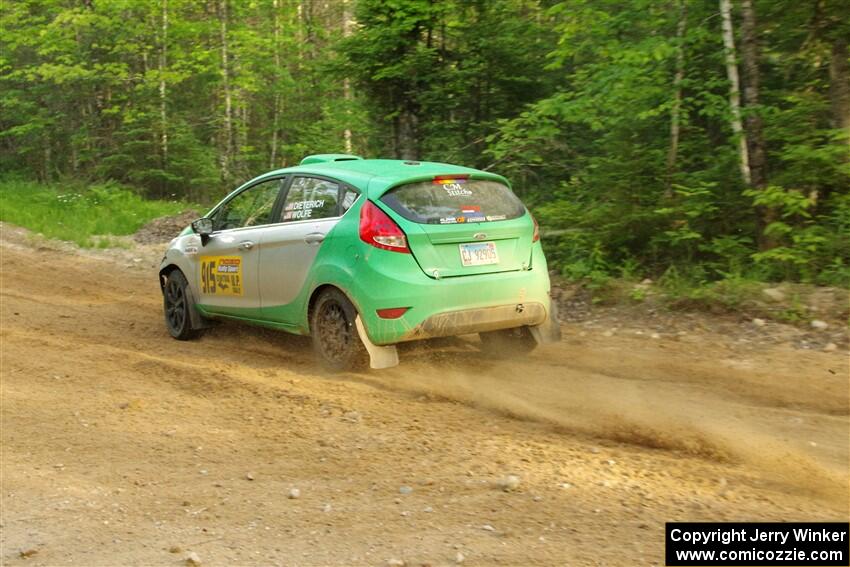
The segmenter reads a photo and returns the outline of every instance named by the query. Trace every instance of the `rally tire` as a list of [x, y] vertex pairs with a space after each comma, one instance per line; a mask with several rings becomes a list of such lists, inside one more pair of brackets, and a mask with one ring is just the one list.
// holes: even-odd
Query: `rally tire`
[[184, 275], [179, 269], [175, 269], [168, 276], [163, 291], [164, 316], [167, 329], [172, 337], [178, 340], [191, 340], [197, 338], [203, 333], [203, 329], [193, 328], [192, 319], [190, 310], [195, 308], [191, 301], [191, 292], [188, 287], [188, 283]]
[[537, 346], [537, 342], [527, 326], [479, 333], [481, 341], [481, 349], [489, 355], [499, 358], [509, 358], [515, 356], [523, 356], [531, 353]]
[[358, 371], [367, 369], [369, 365], [369, 355], [359, 336], [356, 325], [357, 310], [347, 297], [339, 289], [329, 288], [321, 292], [316, 300], [311, 311], [310, 325], [313, 347], [317, 357], [328, 368], [335, 371]]

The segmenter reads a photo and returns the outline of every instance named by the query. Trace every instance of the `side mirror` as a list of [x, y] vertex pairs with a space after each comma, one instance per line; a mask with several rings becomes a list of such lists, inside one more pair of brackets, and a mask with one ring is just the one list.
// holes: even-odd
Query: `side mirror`
[[213, 223], [212, 219], [206, 218], [200, 218], [191, 223], [192, 230], [201, 237], [201, 241], [202, 245], [205, 245], [209, 239], [210, 234], [213, 232]]

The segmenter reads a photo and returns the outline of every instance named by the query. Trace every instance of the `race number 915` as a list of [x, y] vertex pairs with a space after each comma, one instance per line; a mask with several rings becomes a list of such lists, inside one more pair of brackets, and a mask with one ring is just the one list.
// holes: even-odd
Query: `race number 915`
[[216, 294], [215, 269], [216, 264], [215, 260], [201, 261], [201, 286], [203, 294]]
[[201, 258], [200, 265], [200, 281], [201, 293], [207, 295], [230, 296], [243, 296], [243, 287], [241, 258], [237, 256], [210, 256]]

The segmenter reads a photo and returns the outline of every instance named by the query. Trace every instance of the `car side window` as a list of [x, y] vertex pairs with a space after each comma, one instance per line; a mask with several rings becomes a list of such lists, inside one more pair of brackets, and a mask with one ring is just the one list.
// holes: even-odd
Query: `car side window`
[[345, 187], [343, 193], [340, 204], [340, 214], [346, 213], [356, 201], [360, 194], [350, 188]]
[[275, 179], [260, 183], [238, 194], [224, 204], [215, 216], [214, 231], [226, 230], [245, 227], [256, 226], [270, 223], [275, 202], [283, 183], [283, 179]]
[[290, 222], [304, 220], [313, 220], [340, 216], [338, 203], [340, 188], [338, 183], [323, 179], [312, 177], [295, 177], [290, 185], [281, 214], [281, 222]]

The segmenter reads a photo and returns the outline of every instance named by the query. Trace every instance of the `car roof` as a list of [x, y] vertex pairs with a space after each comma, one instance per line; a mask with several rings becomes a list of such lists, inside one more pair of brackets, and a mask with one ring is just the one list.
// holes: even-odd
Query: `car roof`
[[457, 165], [435, 162], [385, 159], [354, 159], [341, 160], [312, 163], [276, 170], [263, 175], [262, 177], [291, 173], [299, 173], [330, 176], [366, 191], [371, 195], [377, 197], [388, 189], [399, 184], [431, 179], [438, 175], [468, 175], [475, 178], [492, 179], [509, 185], [508, 181], [501, 176], [489, 172]]

